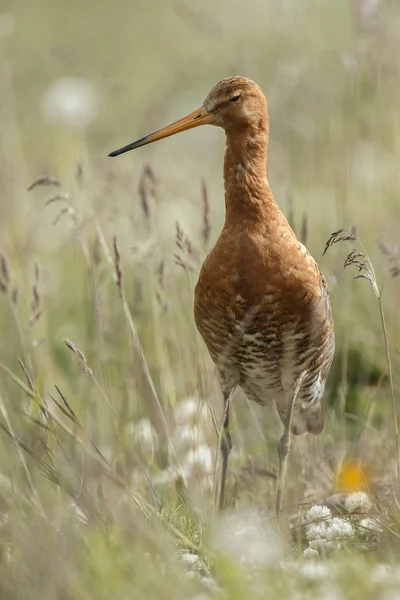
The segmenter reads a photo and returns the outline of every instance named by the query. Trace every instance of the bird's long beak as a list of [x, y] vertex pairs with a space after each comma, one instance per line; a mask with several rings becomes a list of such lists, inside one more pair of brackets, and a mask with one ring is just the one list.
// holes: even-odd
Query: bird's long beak
[[129, 151], [175, 134], [201, 125], [213, 123], [213, 115], [206, 110], [204, 106], [203, 106], [183, 118], [159, 130], [141, 138], [121, 148], [110, 153], [109, 156], [114, 157]]

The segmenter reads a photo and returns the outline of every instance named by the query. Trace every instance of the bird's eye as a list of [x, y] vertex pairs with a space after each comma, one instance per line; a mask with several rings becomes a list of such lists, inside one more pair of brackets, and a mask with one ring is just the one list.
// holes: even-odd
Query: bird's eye
[[233, 102], [237, 102], [240, 98], [240, 95], [237, 95], [233, 97], [230, 100], [230, 102], [235, 103]]

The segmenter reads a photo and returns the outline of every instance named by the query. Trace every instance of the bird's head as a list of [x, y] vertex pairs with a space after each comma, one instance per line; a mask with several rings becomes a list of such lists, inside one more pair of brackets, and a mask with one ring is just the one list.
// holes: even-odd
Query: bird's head
[[255, 132], [267, 129], [268, 125], [267, 106], [265, 97], [259, 86], [254, 82], [246, 78], [238, 76], [222, 80], [213, 87], [201, 107], [183, 118], [161, 129], [110, 153], [109, 156], [115, 156], [186, 130], [206, 124], [222, 127], [226, 132], [235, 131], [251, 130]]
[[267, 114], [267, 106], [265, 97], [261, 89], [255, 82], [243, 77], [233, 77], [221, 81], [211, 90], [203, 105], [208, 114], [212, 115], [213, 120], [212, 124], [222, 127], [227, 131], [251, 128], [256, 130], [266, 126]]

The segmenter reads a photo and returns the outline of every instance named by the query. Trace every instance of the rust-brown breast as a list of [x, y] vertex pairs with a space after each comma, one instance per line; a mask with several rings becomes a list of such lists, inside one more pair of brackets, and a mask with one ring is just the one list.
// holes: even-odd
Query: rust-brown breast
[[[225, 226], [218, 241], [203, 265], [195, 291], [194, 315], [197, 326], [220, 373], [223, 386], [241, 385], [249, 397], [263, 405], [271, 401], [276, 403], [279, 414], [284, 418], [290, 391], [302, 370], [307, 372], [301, 391], [300, 407], [308, 408], [320, 399], [333, 355], [334, 347], [333, 324], [328, 291], [322, 275], [315, 261], [298, 241], [283, 216], [265, 231], [253, 231], [243, 228]], [[319, 423], [314, 432], [322, 428]], [[306, 422], [305, 429], [311, 430]]]

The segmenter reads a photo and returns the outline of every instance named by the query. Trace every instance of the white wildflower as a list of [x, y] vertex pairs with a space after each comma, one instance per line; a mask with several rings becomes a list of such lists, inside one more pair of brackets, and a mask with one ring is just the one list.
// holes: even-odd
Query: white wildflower
[[42, 99], [42, 111], [45, 118], [70, 126], [79, 128], [83, 128], [89, 125], [97, 116], [99, 108], [99, 96], [97, 91], [90, 81], [80, 77], [67, 76], [53, 80], [44, 93]]
[[211, 591], [218, 592], [216, 591], [220, 591], [218, 586], [214, 579], [212, 577], [208, 577], [205, 576], [201, 577], [201, 583], [207, 588]]
[[316, 550], [310, 547], [307, 547], [303, 552], [303, 556], [307, 558], [317, 558], [319, 557], [319, 553], [318, 550]]
[[182, 426], [178, 427], [175, 433], [175, 440], [176, 438], [175, 449], [177, 451], [185, 451], [189, 448], [195, 447], [205, 443], [206, 441], [203, 429], [193, 424], [183, 424]]
[[348, 537], [352, 537], [354, 534], [354, 529], [352, 525], [346, 520], [341, 518], [335, 517], [331, 521], [327, 531], [327, 540], [334, 540], [339, 538]]
[[243, 510], [227, 514], [223, 514], [220, 519], [214, 532], [213, 541], [216, 550], [230, 557], [238, 562], [243, 566], [255, 569], [276, 564], [281, 560], [283, 553], [282, 541], [270, 523], [255, 512], [248, 510]]
[[183, 424], [192, 423], [202, 414], [202, 405], [199, 400], [193, 397], [190, 397], [183, 400], [175, 407], [174, 412], [175, 421], [179, 424]]
[[313, 505], [308, 511], [305, 516], [304, 520], [309, 523], [316, 521], [320, 519], [325, 519], [331, 517], [331, 513], [330, 509], [326, 506], [322, 505]]
[[[325, 582], [334, 575], [334, 569], [333, 565], [325, 562], [308, 561], [304, 562], [298, 562], [298, 572], [305, 578], [309, 580]], [[318, 553], [315, 554], [312, 549], [306, 549], [311, 551], [309, 552], [304, 551], [303, 555], [310, 558], [317, 557]]]
[[184, 472], [182, 468], [179, 468], [171, 465], [153, 478], [153, 485], [168, 485], [183, 484], [186, 488], [187, 484], [187, 473]]
[[307, 539], [311, 541], [311, 540], [318, 539], [322, 537], [326, 537], [328, 526], [326, 522], [323, 522], [319, 523], [313, 523], [306, 527], [306, 533]]
[[361, 533], [380, 533], [383, 531], [377, 521], [368, 517], [363, 519], [362, 519], [359, 524], [361, 529], [362, 529], [366, 530], [365, 531]]
[[[354, 529], [352, 525], [344, 519], [336, 517], [332, 518], [330, 510], [326, 507], [312, 507], [305, 516], [305, 534], [308, 540], [308, 546], [303, 553], [307, 557], [312, 557], [329, 552], [339, 550], [343, 539], [352, 537], [354, 534]], [[315, 523], [316, 517], [325, 518]], [[314, 520], [314, 522], [308, 522], [308, 519]]]
[[186, 567], [190, 570], [200, 570], [201, 568], [201, 562], [199, 557], [197, 554], [188, 552], [183, 552], [183, 553], [179, 555], [179, 558], [182, 563], [186, 565]]
[[368, 512], [372, 509], [372, 504], [368, 496], [365, 492], [359, 491], [350, 494], [347, 496], [344, 502], [345, 509], [350, 513], [359, 512]]
[[372, 567], [371, 574], [371, 583], [375, 585], [381, 585], [392, 581], [391, 580], [393, 575], [393, 571], [391, 566], [384, 563], [380, 563]]
[[137, 450], [146, 455], [153, 457], [158, 444], [157, 435], [152, 425], [148, 419], [144, 418], [129, 424], [127, 428], [127, 433], [132, 436], [135, 443], [138, 447]]
[[184, 472], [189, 476], [193, 475], [197, 476], [201, 476], [212, 473], [213, 467], [212, 453], [211, 448], [204, 444], [203, 444], [188, 452], [182, 466]]
[[321, 555], [331, 550], [340, 549], [340, 544], [336, 544], [331, 541], [329, 541], [324, 536], [320, 538], [316, 538], [310, 541], [309, 542], [309, 548], [319, 552]]

